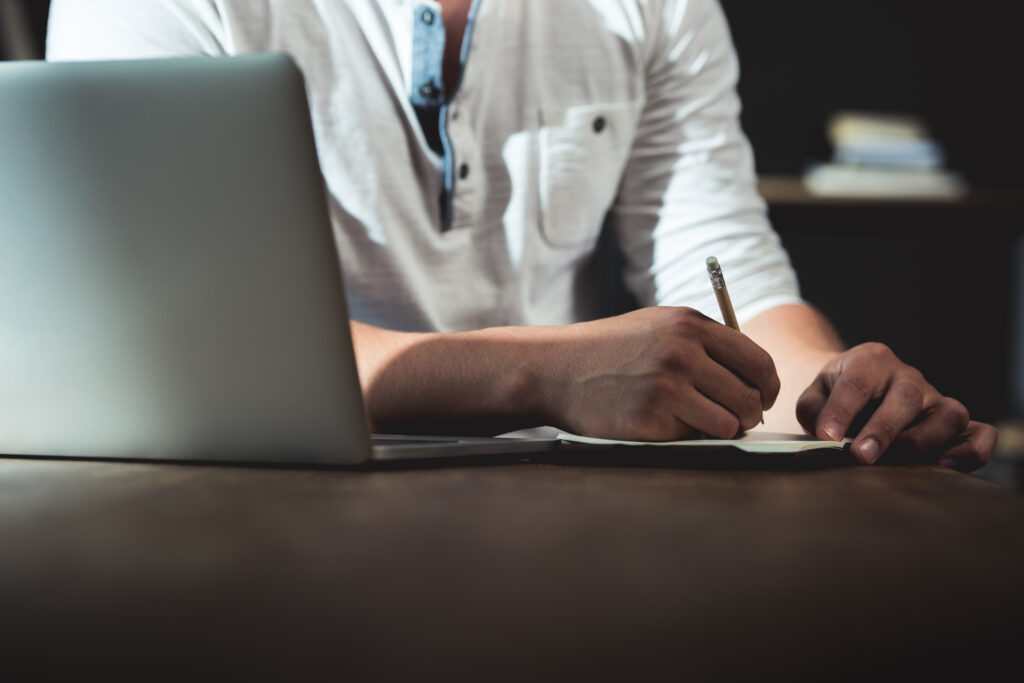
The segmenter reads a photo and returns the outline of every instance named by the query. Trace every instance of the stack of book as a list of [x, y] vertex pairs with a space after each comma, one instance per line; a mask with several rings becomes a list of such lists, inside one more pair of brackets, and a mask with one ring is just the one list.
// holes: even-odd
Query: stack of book
[[870, 198], [910, 198], [955, 200], [967, 193], [967, 185], [959, 175], [944, 168], [945, 154], [940, 144], [932, 139], [924, 122], [915, 117], [843, 112], [832, 117], [828, 124], [828, 136], [833, 152], [831, 162], [811, 166], [805, 174], [804, 181], [810, 193], [821, 196], [848, 196]]

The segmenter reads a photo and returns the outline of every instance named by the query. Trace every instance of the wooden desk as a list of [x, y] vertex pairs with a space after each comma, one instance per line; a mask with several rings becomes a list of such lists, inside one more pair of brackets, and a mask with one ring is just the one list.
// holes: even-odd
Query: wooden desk
[[597, 464], [514, 463], [355, 472], [0, 459], [0, 679], [15, 681], [27, 672], [79, 681], [98, 668], [110, 679], [445, 680], [865, 680], [986, 665], [1024, 643], [1024, 498], [968, 476], [931, 466], [857, 467], [778, 471], [688, 469], [652, 460], [631, 468], [621, 457]]

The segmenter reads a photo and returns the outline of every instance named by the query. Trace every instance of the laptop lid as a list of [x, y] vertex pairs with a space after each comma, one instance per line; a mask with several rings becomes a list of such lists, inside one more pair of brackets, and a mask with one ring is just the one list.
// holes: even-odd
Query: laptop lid
[[370, 457], [369, 435], [355, 365], [344, 297], [301, 75], [289, 56], [263, 54], [239, 57], [54, 64], [20, 63], [0, 65], [0, 410], [0, 453], [13, 455], [222, 460], [356, 464]]

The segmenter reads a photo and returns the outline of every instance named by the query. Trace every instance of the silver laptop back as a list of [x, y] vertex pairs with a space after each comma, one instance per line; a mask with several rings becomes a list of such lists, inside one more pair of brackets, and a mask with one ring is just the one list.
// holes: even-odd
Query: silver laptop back
[[0, 454], [27, 455], [261, 461], [355, 464], [370, 457], [369, 436], [353, 356], [346, 309], [301, 75], [290, 58], [280, 54], [241, 57], [64, 64], [20, 63], [0, 65]]

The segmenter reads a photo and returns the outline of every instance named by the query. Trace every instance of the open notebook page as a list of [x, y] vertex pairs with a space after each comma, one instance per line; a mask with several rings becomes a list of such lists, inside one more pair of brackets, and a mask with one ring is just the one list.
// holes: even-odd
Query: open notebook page
[[588, 437], [562, 432], [556, 438], [562, 441], [596, 445], [604, 445], [692, 447], [734, 447], [751, 453], [797, 453], [810, 450], [827, 449], [842, 450], [852, 441], [849, 437], [840, 441], [822, 441], [808, 435], [761, 432], [751, 432], [737, 439], [728, 440], [710, 439], [698, 439], [677, 441], [655, 442], [613, 440]]

